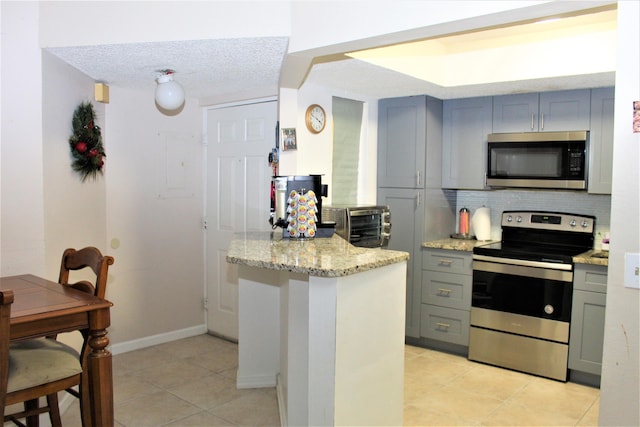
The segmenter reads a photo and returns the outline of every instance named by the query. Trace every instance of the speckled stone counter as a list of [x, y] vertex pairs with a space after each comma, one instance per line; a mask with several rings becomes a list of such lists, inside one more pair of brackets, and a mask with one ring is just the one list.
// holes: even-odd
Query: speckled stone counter
[[443, 239], [425, 242], [421, 243], [423, 248], [441, 249], [472, 252], [474, 247], [489, 244], [497, 242], [492, 240], [487, 241], [469, 240], [447, 238]]
[[236, 233], [230, 244], [226, 258], [228, 263], [244, 265], [272, 270], [281, 270], [321, 277], [341, 277], [404, 261], [409, 258], [409, 254], [405, 252], [355, 247], [336, 235], [329, 238], [319, 238], [304, 240], [282, 238], [281, 232]]
[[588, 264], [593, 265], [608, 266], [608, 252], [600, 250], [591, 250], [581, 254], [573, 257], [574, 264]]

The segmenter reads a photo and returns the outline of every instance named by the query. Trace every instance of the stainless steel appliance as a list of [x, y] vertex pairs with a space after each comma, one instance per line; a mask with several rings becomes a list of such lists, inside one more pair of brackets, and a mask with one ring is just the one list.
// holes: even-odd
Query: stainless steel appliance
[[371, 205], [353, 206], [323, 206], [323, 217], [325, 221], [335, 222], [335, 233], [342, 237], [355, 246], [372, 248], [379, 247], [387, 247], [391, 230], [391, 218], [388, 206]]
[[595, 217], [577, 214], [530, 211], [504, 211], [501, 218], [502, 242], [476, 247], [473, 251], [473, 275], [470, 323], [469, 359], [538, 375], [566, 382], [569, 334], [572, 302], [573, 256], [591, 249], [594, 241]]
[[572, 131], [565, 132], [497, 133], [488, 135], [488, 153], [487, 186], [507, 187], [546, 188], [580, 190], [587, 190], [588, 162], [588, 149], [589, 131]]

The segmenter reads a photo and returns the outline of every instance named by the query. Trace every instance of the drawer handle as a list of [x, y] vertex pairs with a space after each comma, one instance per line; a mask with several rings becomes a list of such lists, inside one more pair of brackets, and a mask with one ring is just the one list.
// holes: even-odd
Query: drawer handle
[[453, 260], [445, 259], [440, 259], [439, 261], [439, 265], [451, 266], [453, 264]]
[[439, 322], [436, 323], [436, 324], [438, 327], [439, 328], [449, 329], [450, 328], [450, 324]]
[[451, 294], [452, 290], [443, 288], [438, 288], [438, 294], [445, 296], [449, 296]]

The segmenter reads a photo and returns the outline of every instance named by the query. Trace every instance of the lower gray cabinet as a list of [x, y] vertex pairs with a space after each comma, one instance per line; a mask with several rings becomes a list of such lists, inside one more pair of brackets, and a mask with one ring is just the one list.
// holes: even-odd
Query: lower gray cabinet
[[569, 369], [597, 376], [601, 375], [604, 332], [607, 277], [607, 267], [594, 265], [576, 264], [574, 274], [574, 285], [572, 305], [572, 312], [570, 330], [569, 355], [568, 365]]
[[469, 338], [469, 321], [471, 302], [472, 270], [472, 253], [468, 252], [437, 249], [424, 249], [422, 256], [422, 292], [420, 316], [420, 336], [426, 338], [467, 347]]

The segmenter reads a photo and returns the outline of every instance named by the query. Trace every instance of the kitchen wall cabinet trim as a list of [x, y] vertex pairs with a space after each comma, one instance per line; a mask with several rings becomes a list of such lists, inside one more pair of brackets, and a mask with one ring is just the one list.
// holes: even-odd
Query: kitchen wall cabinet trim
[[492, 132], [493, 101], [491, 97], [476, 97], [463, 99], [445, 100], [443, 107], [443, 138], [442, 161], [442, 187], [454, 189], [469, 189], [484, 190], [486, 186], [486, 166], [487, 135]]
[[493, 98], [493, 133], [514, 132], [536, 132], [586, 130], [590, 129], [591, 94], [589, 89], [572, 90], [497, 96]]
[[592, 89], [591, 100], [591, 123], [589, 145], [589, 169], [588, 192], [595, 194], [611, 194], [612, 184], [613, 153], [614, 119], [614, 88], [598, 88]]
[[570, 370], [575, 370], [599, 377], [601, 373], [604, 336], [606, 301], [607, 267], [582, 264], [576, 264], [574, 275], [574, 285], [570, 331], [569, 354], [568, 366]]
[[378, 167], [377, 171], [378, 187], [393, 188], [410, 188], [441, 187], [441, 169], [442, 101], [426, 96], [383, 99], [379, 101], [378, 134]]

